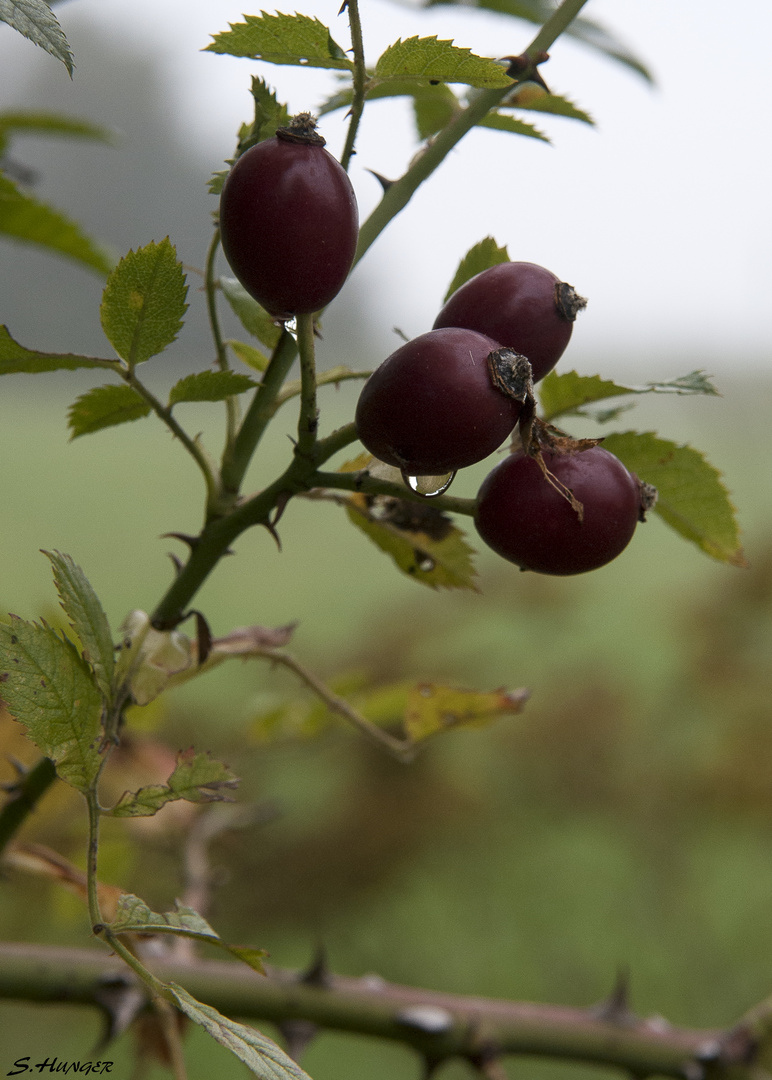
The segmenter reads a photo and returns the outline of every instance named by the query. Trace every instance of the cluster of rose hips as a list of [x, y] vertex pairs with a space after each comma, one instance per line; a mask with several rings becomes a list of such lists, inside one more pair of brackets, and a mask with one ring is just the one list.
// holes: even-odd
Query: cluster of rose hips
[[[499, 463], [482, 483], [476, 502], [475, 523], [481, 538], [501, 556], [525, 569], [560, 575], [580, 573], [607, 564], [626, 547], [645, 509], [652, 504], [652, 491], [602, 447], [550, 436], [534, 417], [533, 385], [553, 369], [568, 344], [576, 315], [586, 302], [548, 270], [529, 262], [505, 262], [481, 272], [454, 292], [436, 318], [433, 329], [398, 348], [366, 381], [356, 409], [356, 428], [363, 445], [378, 459], [401, 470], [404, 477], [446, 476], [486, 458], [500, 447], [520, 425], [520, 446]], [[354, 260], [358, 230], [357, 204], [348, 176], [338, 161], [327, 152], [310, 115], [302, 113], [270, 139], [257, 143], [237, 160], [222, 189], [219, 226], [225, 255], [241, 284], [276, 319], [321, 310], [340, 291]]]

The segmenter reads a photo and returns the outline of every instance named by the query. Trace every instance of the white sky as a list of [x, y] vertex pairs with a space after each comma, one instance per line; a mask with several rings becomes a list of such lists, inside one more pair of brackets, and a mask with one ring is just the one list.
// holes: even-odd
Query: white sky
[[[596, 356], [632, 366], [640, 379], [645, 359], [655, 375], [675, 374], [669, 357], [688, 353], [694, 367], [721, 368], [768, 364], [772, 354], [770, 240], [772, 70], [767, 53], [772, 36], [772, 4], [765, 0], [733, 4], [703, 0], [590, 0], [584, 12], [613, 30], [649, 64], [658, 82], [655, 90], [621, 66], [568, 39], [557, 42], [542, 72], [552, 89], [573, 99], [597, 119], [598, 129], [533, 113], [531, 118], [553, 137], [554, 146], [480, 129], [469, 135], [393, 224], [356, 273], [365, 278], [373, 296], [373, 316], [387, 329], [397, 323], [409, 336], [428, 330], [460, 256], [487, 233], [509, 246], [510, 257], [540, 262], [576, 286], [591, 301], [570, 348], [577, 366], [597, 369]], [[152, 43], [165, 60], [170, 107], [190, 138], [209, 147], [216, 160], [231, 154], [235, 128], [250, 115], [249, 78], [260, 72], [296, 111], [314, 106], [335, 82], [331, 73], [272, 66], [200, 52], [212, 35], [252, 10], [241, 0], [80, 0], [57, 9], [77, 57], [81, 20]], [[436, 34], [491, 57], [523, 51], [534, 32], [527, 24], [467, 8], [419, 11], [383, 0], [364, 0], [362, 6], [367, 56], [371, 63], [395, 37]], [[352, 174], [364, 217], [380, 192], [366, 168], [397, 176], [416, 148], [408, 106], [401, 102], [377, 102], [367, 112]], [[340, 0], [298, 0], [297, 9], [324, 20], [341, 46], [348, 46], [347, 22], [337, 14]], [[341, 113], [321, 125], [333, 152], [341, 146], [344, 127]], [[0, 60], [23, 55], [4, 42]]]

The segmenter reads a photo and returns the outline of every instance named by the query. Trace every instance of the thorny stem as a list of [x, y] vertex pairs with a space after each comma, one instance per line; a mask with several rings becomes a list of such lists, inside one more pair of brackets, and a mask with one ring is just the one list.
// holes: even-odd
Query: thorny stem
[[[381, 201], [361, 227], [356, 259], [360, 259], [387, 225], [408, 203], [419, 186], [434, 172], [457, 143], [511, 92], [514, 84], [484, 91], [472, 99], [433, 140], [428, 143], [402, 177], [388, 187]], [[533, 57], [549, 48], [581, 10], [587, 0], [564, 0], [539, 31], [526, 50], [528, 56]], [[527, 79], [530, 73], [528, 69], [519, 76], [521, 80]]]
[[[215, 263], [220, 241], [220, 230], [218, 225], [214, 230], [207, 255], [205, 271], [205, 291], [210, 328], [215, 347], [217, 367], [224, 372], [229, 369], [227, 350], [222, 337], [217, 309], [215, 270]], [[232, 451], [238, 425], [239, 411], [237, 398], [226, 398], [226, 434], [224, 456], [225, 461]]]
[[346, 140], [341, 157], [341, 163], [344, 169], [348, 170], [351, 158], [355, 152], [356, 137], [364, 109], [367, 72], [366, 73], [362, 29], [358, 4], [358, 0], [347, 0], [345, 5], [348, 10], [354, 63], [353, 80], [353, 101], [349, 112], [350, 120]]
[[[370, 495], [385, 495], [407, 500], [425, 503], [426, 498], [413, 492], [403, 484], [380, 479], [369, 474], [366, 469], [358, 472], [340, 473], [316, 472], [317, 487], [338, 490], [354, 491]], [[430, 498], [431, 505], [438, 510], [470, 516], [474, 515], [475, 499], [443, 495]]]
[[337, 695], [311, 671], [305, 667], [290, 654], [272, 649], [265, 649], [255, 653], [286, 667], [300, 679], [327, 705], [329, 709], [345, 718], [370, 740], [385, 749], [400, 761], [411, 762], [415, 755], [415, 748], [410, 741], [397, 738], [370, 722], [345, 700]]
[[[183, 982], [188, 993], [228, 1015], [271, 1021], [305, 1019], [325, 1029], [373, 1036], [399, 1042], [440, 1063], [454, 1056], [480, 1061], [481, 1053], [494, 1049], [497, 1057], [520, 1055], [614, 1067], [635, 1077], [668, 1076], [680, 1080], [709, 1076], [716, 1080], [740, 1080], [762, 1075], [759, 1058], [763, 1059], [765, 1027], [754, 1009], [736, 1024], [724, 1029], [694, 1029], [672, 1026], [662, 1019], [615, 1015], [608, 1007], [594, 1009], [463, 996], [392, 984], [379, 980], [329, 976], [322, 987], [301, 983], [296, 973], [273, 969], [263, 978], [243, 965], [203, 959], [191, 964], [167, 959], [153, 961], [154, 971], [167, 982]], [[106, 980], [116, 972], [115, 959], [94, 950], [11, 943], [0, 945], [0, 998], [46, 1002], [66, 1002], [97, 1006]], [[163, 994], [164, 988], [108, 930], [103, 936], [155, 994]], [[443, 1029], [421, 1027], [420, 1008], [432, 1010], [433, 1018], [448, 1025]]]

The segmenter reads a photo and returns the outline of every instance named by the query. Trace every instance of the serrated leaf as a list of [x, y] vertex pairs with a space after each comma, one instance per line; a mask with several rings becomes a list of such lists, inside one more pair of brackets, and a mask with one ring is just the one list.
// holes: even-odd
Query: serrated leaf
[[533, 125], [507, 114], [498, 111], [488, 112], [485, 117], [477, 126], [490, 128], [536, 139], [547, 143], [551, 141], [547, 135]]
[[562, 415], [578, 413], [585, 405], [612, 397], [658, 393], [694, 394], [718, 396], [718, 392], [708, 376], [702, 371], [698, 370], [670, 381], [648, 383], [641, 385], [625, 385], [596, 376], [583, 376], [574, 371], [559, 373], [552, 371], [539, 383], [538, 395], [541, 407], [542, 418], [548, 421]]
[[210, 194], [216, 195], [220, 195], [230, 170], [223, 170], [214, 172], [207, 183], [207, 189]]
[[283, 331], [281, 326], [276, 324], [274, 320], [262, 306], [250, 296], [237, 279], [228, 277], [220, 277], [219, 284], [230, 306], [246, 330], [264, 344], [267, 348], [272, 349], [277, 345]]
[[186, 301], [187, 291], [186, 276], [168, 237], [159, 243], [153, 242], [142, 248], [128, 253], [109, 276], [103, 295], [100, 313], [103, 330], [118, 354], [132, 367], [161, 352], [177, 338], [188, 305]]
[[21, 34], [59, 60], [65, 65], [71, 78], [74, 70], [73, 56], [61, 27], [49, 5], [45, 0], [0, 0], [0, 20], [7, 23]]
[[204, 51], [262, 60], [275, 64], [353, 70], [353, 63], [331, 37], [329, 29], [317, 19], [305, 15], [269, 14], [263, 11], [260, 16], [245, 15], [243, 23], [230, 24], [230, 30], [213, 36], [213, 40]]
[[196, 753], [192, 749], [178, 753], [176, 766], [166, 784], [147, 785], [134, 792], [125, 792], [111, 812], [112, 816], [125, 817], [152, 816], [167, 803], [180, 800], [196, 803], [206, 803], [229, 800], [228, 792], [238, 786], [238, 778], [221, 762], [214, 759], [207, 753]]
[[6, 325], [0, 325], [0, 375], [19, 373], [41, 373], [57, 370], [74, 370], [80, 368], [103, 368], [117, 370], [120, 366], [117, 361], [71, 354], [46, 353], [26, 348], [13, 339]]
[[178, 903], [173, 911], [162, 913], [153, 912], [139, 897], [124, 892], [119, 899], [115, 917], [110, 924], [110, 930], [116, 934], [134, 933], [145, 934], [171, 934], [211, 943], [224, 949], [259, 972], [264, 974], [262, 959], [267, 955], [264, 950], [243, 946], [231, 946], [222, 939], [202, 916], [192, 908]]
[[131, 386], [109, 384], [91, 389], [76, 399], [68, 412], [68, 425], [71, 431], [71, 439], [109, 427], [146, 417], [151, 411], [150, 405]]
[[53, 551], [42, 551], [52, 563], [56, 587], [59, 594], [61, 605], [67, 616], [84, 649], [84, 658], [93, 670], [96, 683], [107, 703], [111, 700], [114, 665], [114, 648], [108, 621], [97, 595], [82, 570], [69, 555]]
[[435, 539], [423, 531], [402, 528], [390, 521], [376, 519], [371, 513], [363, 496], [353, 494], [346, 502], [345, 508], [351, 522], [361, 530], [382, 550], [389, 554], [399, 568], [411, 578], [433, 588], [464, 588], [476, 591], [477, 587], [474, 580], [476, 573], [472, 561], [473, 550], [465, 541], [463, 533], [448, 520], [441, 538]]
[[109, 273], [115, 262], [113, 255], [91, 240], [78, 225], [60, 212], [22, 191], [6, 176], [0, 173], [0, 233], [19, 241], [36, 244], [80, 263], [104, 276]]
[[504, 100], [503, 105], [575, 119], [594, 126], [594, 121], [590, 115], [563, 96], [550, 93], [536, 83], [526, 82], [517, 88]]
[[465, 689], [430, 683], [421, 683], [411, 688], [408, 698], [404, 722], [406, 733], [412, 741], [418, 742], [442, 731], [461, 726], [480, 726], [500, 717], [520, 713], [530, 694], [525, 690], [510, 692], [500, 689], [490, 692]]
[[267, 369], [269, 362], [269, 358], [257, 348], [236, 340], [230, 339], [225, 342], [232, 350], [238, 359], [254, 370], [263, 373]]
[[480, 273], [497, 265], [510, 261], [506, 246], [500, 248], [493, 237], [488, 236], [473, 246], [462, 258], [444, 298], [443, 303], [447, 301], [451, 295], [470, 279]]
[[169, 406], [183, 402], [212, 402], [224, 400], [229, 397], [236, 396], [253, 388], [257, 385], [249, 376], [228, 370], [217, 371], [208, 370], [183, 377], [170, 389]]
[[658, 499], [654, 509], [666, 523], [713, 558], [740, 567], [747, 566], [741, 546], [735, 509], [721, 480], [721, 474], [694, 448], [658, 438], [654, 433], [626, 432], [607, 436], [602, 445], [616, 456], [643, 481], [658, 488]]
[[70, 641], [58, 635], [48, 625], [28, 623], [12, 615], [10, 624], [0, 624], [0, 693], [11, 715], [26, 727], [30, 737], [43, 754], [56, 762], [58, 776], [81, 791], [87, 791], [98, 775], [101, 762], [99, 747], [101, 731], [102, 699], [87, 665]]
[[261, 1080], [312, 1080], [309, 1076], [273, 1042], [255, 1029], [232, 1021], [213, 1008], [196, 1000], [181, 987], [173, 983], [167, 985], [167, 991], [173, 996], [176, 1006], [192, 1021], [203, 1028], [219, 1043], [227, 1048]]
[[254, 77], [252, 81], [251, 90], [255, 105], [254, 119], [251, 128], [251, 134], [253, 141], [261, 141], [274, 135], [278, 128], [286, 126], [290, 119], [290, 115], [286, 105], [278, 101], [275, 93], [266, 83], [263, 79]]
[[17, 111], [0, 112], [0, 136], [11, 133], [62, 136], [89, 139], [111, 143], [114, 137], [112, 132], [104, 126], [63, 114], [44, 112]]
[[414, 79], [450, 83], [460, 83], [479, 88], [504, 88], [512, 82], [503, 65], [494, 60], [477, 56], [468, 49], [455, 46], [451, 40], [442, 40], [434, 36], [423, 38], [415, 36], [404, 40], [399, 39], [382, 54], [376, 63], [374, 77], [377, 81]]

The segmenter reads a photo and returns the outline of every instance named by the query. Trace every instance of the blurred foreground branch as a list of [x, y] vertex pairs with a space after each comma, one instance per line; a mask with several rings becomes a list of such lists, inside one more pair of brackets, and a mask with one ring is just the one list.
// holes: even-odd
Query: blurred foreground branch
[[[330, 975], [310, 981], [297, 973], [274, 969], [265, 978], [244, 965], [208, 960], [181, 961], [153, 961], [153, 972], [162, 980], [180, 982], [191, 994], [229, 1016], [265, 1020], [281, 1025], [300, 1019], [318, 1027], [395, 1040], [414, 1048], [431, 1067], [451, 1057], [461, 1057], [477, 1065], [509, 1055], [533, 1055], [618, 1067], [635, 1076], [665, 1075], [686, 1080], [769, 1076], [759, 1060], [766, 1027], [758, 1007], [741, 1022], [725, 1030], [689, 1029], [672, 1026], [660, 1017], [644, 1019], [632, 1015], [619, 988], [606, 1003], [588, 1009], [461, 996], [390, 984], [374, 976], [356, 979]], [[46, 1003], [82, 1004], [109, 1011], [115, 1007], [116, 991], [136, 995], [138, 984], [117, 957], [101, 951], [30, 944], [0, 943], [0, 998]]]

